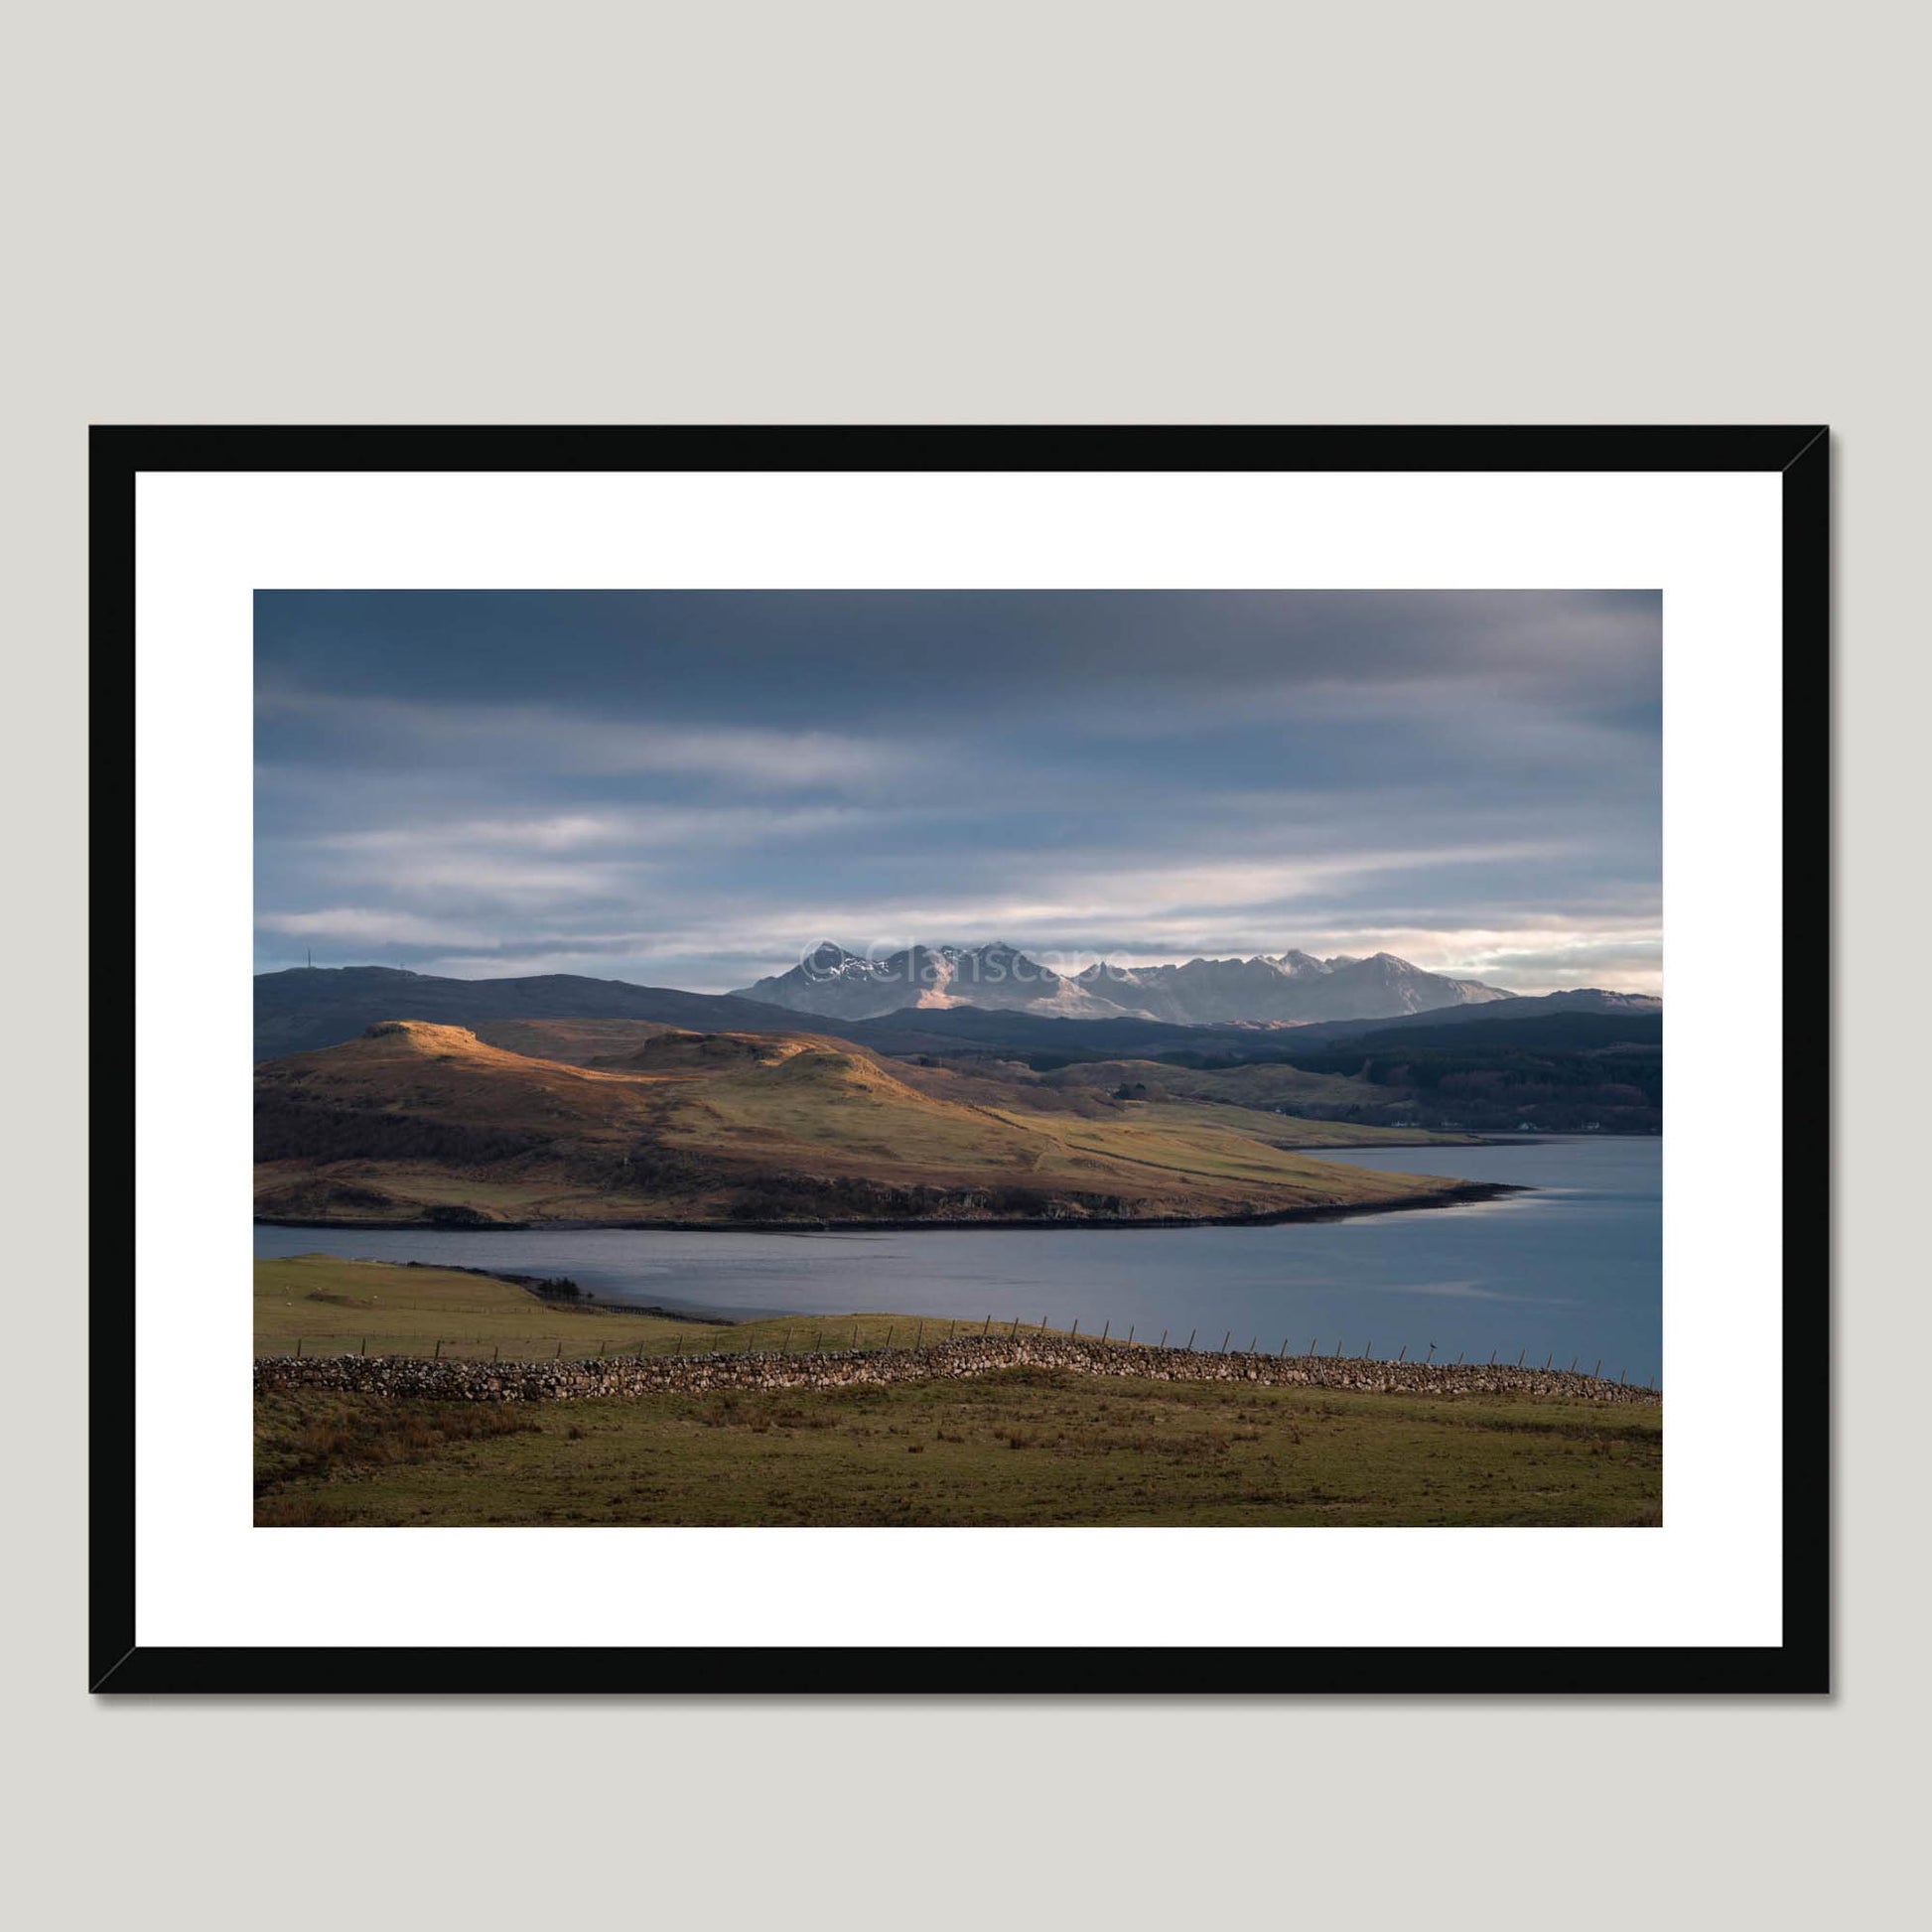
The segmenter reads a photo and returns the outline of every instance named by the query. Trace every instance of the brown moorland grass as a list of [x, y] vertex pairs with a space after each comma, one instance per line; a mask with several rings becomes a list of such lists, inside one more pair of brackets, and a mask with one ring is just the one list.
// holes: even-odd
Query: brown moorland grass
[[1095, 1380], [1047, 1370], [1016, 1369], [969, 1381], [578, 1401], [517, 1410], [295, 1391], [257, 1398], [258, 1522], [320, 1525], [1653, 1525], [1661, 1520], [1661, 1411], [1492, 1396], [1428, 1399], [1240, 1385]]
[[[1385, 1105], [1390, 1094], [1363, 1081], [1269, 1063], [1205, 1070], [1145, 1061], [1082, 1063], [1042, 1074], [1022, 1061], [991, 1060], [982, 1054], [939, 1060], [923, 1055], [887, 1061], [897, 1080], [932, 1098], [1031, 1112], [1084, 1113], [1090, 1117], [1125, 1114], [1157, 1125], [1162, 1102], [1199, 1103], [1214, 1110], [1209, 1117], [1234, 1131], [1290, 1149], [1467, 1144], [1474, 1136], [1282, 1115], [1282, 1105]], [[477, 1025], [473, 1032], [485, 1043], [531, 1057], [608, 1070], [647, 1065], [635, 1057], [651, 1040], [681, 1031], [661, 1024], [626, 1020], [503, 1020]], [[1154, 1106], [1115, 1097], [1120, 1087], [1149, 1089], [1160, 1097]]]
[[631, 1020], [560, 1019], [552, 1020], [502, 1020], [478, 1024], [473, 1030], [477, 1037], [487, 1044], [530, 1057], [581, 1065], [606, 1057], [633, 1052], [657, 1035], [676, 1030], [659, 1023]]
[[[1470, 1145], [1480, 1137], [1284, 1114], [1282, 1104], [1386, 1105], [1389, 1095], [1363, 1081], [1303, 1073], [1293, 1068], [1248, 1067], [1206, 1072], [1152, 1062], [1120, 1061], [1077, 1065], [1042, 1074], [1020, 1062], [954, 1061], [931, 1063], [903, 1059], [891, 1062], [899, 1078], [923, 1093], [992, 1108], [1118, 1120], [1157, 1128], [1169, 1120], [1208, 1121], [1284, 1149]], [[1281, 1071], [1291, 1076], [1284, 1080], [1264, 1077]]]
[[1445, 1193], [1441, 1178], [1366, 1171], [1281, 1149], [1243, 1117], [1198, 1108], [1120, 1109], [1104, 1117], [978, 1104], [919, 1091], [895, 1066], [844, 1043], [807, 1035], [656, 1034], [611, 1064], [571, 1065], [493, 1047], [463, 1029], [395, 1021], [342, 1045], [263, 1063], [256, 1071], [258, 1212], [271, 1218], [381, 1223], [429, 1218], [742, 1223], [946, 1219], [1218, 1219], [1430, 1200]]

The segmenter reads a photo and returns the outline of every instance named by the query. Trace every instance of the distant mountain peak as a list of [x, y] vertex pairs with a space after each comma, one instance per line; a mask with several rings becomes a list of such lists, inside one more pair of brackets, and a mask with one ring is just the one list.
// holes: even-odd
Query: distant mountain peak
[[742, 988], [742, 996], [800, 1012], [847, 1019], [875, 1018], [901, 1009], [970, 1006], [1075, 1018], [1139, 1018], [1181, 1024], [1280, 1024], [1393, 1017], [1509, 997], [1496, 987], [1426, 971], [1385, 951], [1364, 959], [1340, 954], [1324, 960], [1293, 947], [1280, 953], [1130, 968], [1103, 959], [1071, 977], [1057, 974], [1003, 938], [976, 945], [910, 946], [879, 959], [860, 957], [826, 941], [792, 969]]
[[828, 941], [813, 949], [792, 969], [758, 981], [742, 996], [797, 1012], [842, 1019], [865, 1019], [910, 1008], [947, 1008], [961, 1005], [1070, 1017], [1120, 1017], [1129, 1010], [1096, 997], [1079, 982], [1058, 975], [1010, 942], [997, 939], [974, 945], [916, 943], [882, 957], [855, 955]]

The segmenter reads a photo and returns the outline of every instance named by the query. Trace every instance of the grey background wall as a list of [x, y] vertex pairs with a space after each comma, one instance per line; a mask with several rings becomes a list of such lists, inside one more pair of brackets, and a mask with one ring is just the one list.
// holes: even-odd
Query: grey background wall
[[9, 28], [5, 480], [10, 992], [15, 1261], [9, 1345], [61, 1360], [83, 1339], [69, 1217], [78, 1213], [85, 426], [87, 421], [1832, 421], [1838, 432], [1841, 758], [1840, 1697], [1830, 1706], [1024, 1705], [990, 1696], [959, 1705], [89, 1705], [82, 1690], [83, 1456], [67, 1382], [30, 1378], [8, 1407], [11, 1725], [26, 1778], [33, 1923], [88, 1924], [190, 1910], [205, 1925], [368, 1923], [493, 1924], [610, 1910], [721, 1922], [1223, 1922], [1237, 1902], [1385, 1923], [1424, 1906], [1437, 1923], [1805, 1923], [1832, 1906], [1882, 1917], [1902, 1875], [1906, 1740], [1922, 1693], [1920, 1435], [1883, 1368], [1926, 1341], [1922, 1255], [1905, 1241], [1921, 1107], [1890, 1017], [1920, 998], [1924, 518], [1923, 14], [1881, 5], [1148, 5], [222, 6], [38, 8]]

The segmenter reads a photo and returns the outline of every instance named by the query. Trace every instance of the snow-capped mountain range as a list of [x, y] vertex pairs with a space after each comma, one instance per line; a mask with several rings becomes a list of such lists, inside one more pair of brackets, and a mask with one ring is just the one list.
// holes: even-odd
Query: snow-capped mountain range
[[738, 990], [742, 996], [803, 1013], [862, 1020], [911, 1008], [977, 1007], [1079, 1019], [1141, 1018], [1180, 1024], [1280, 1023], [1386, 1018], [1512, 997], [1498, 988], [1425, 971], [1388, 953], [1320, 959], [1302, 951], [1128, 969], [1101, 962], [1072, 977], [1059, 975], [1009, 944], [997, 942], [973, 947], [915, 945], [883, 958], [862, 957], [827, 941], [790, 970]]

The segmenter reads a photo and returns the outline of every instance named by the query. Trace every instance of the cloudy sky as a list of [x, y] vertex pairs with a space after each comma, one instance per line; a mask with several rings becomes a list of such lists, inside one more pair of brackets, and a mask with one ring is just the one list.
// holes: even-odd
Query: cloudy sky
[[1004, 938], [1061, 966], [1281, 952], [1382, 951], [1527, 993], [1583, 985], [1660, 992], [1660, 599], [1651, 592], [1329, 593], [325, 593], [257, 596], [257, 968], [380, 963], [463, 977], [567, 971], [716, 992], [782, 969], [822, 937], [856, 949]]

